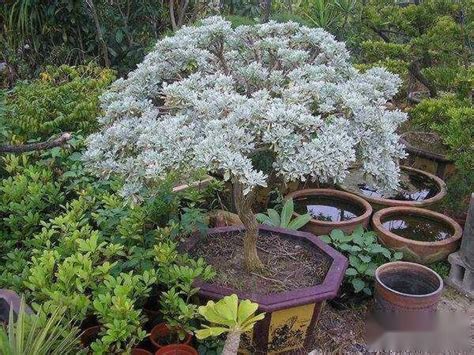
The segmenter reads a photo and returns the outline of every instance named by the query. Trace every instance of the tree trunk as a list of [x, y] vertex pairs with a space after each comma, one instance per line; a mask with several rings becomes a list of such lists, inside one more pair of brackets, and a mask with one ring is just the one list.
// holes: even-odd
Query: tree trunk
[[258, 271], [262, 270], [264, 266], [258, 256], [256, 247], [258, 234], [258, 225], [255, 214], [253, 212], [252, 208], [255, 197], [254, 190], [244, 195], [244, 185], [234, 179], [233, 184], [233, 194], [237, 212], [246, 229], [244, 241], [244, 255], [245, 265], [248, 271]]
[[261, 22], [264, 23], [268, 22], [269, 20], [271, 10], [272, 0], [261, 0]]
[[240, 332], [229, 332], [226, 339], [222, 353], [222, 355], [235, 355], [237, 354], [240, 342], [240, 338], [241, 334]]
[[94, 22], [96, 30], [96, 32], [99, 44], [101, 49], [105, 67], [110, 67], [110, 61], [108, 55], [108, 50], [107, 45], [103, 37], [103, 35], [99, 20], [99, 19], [95, 5], [93, 1], [94, 0], [86, 0], [86, 4], [89, 6]]

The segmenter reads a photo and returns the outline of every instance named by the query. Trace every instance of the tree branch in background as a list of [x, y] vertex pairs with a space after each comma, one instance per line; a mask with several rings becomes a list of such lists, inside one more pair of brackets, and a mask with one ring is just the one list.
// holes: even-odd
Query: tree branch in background
[[437, 95], [437, 91], [435, 85], [424, 76], [421, 72], [419, 61], [415, 60], [415, 61], [411, 62], [408, 69], [410, 73], [412, 76], [426, 87], [430, 93], [430, 97], [436, 97]]
[[85, 0], [85, 3], [89, 6], [94, 22], [96, 30], [97, 37], [100, 44], [105, 66], [110, 68], [110, 61], [108, 55], [108, 50], [107, 45], [103, 37], [102, 30], [100, 24], [99, 19], [95, 5], [93, 1], [94, 0]]
[[35, 143], [16, 145], [0, 145], [0, 153], [21, 153], [48, 149], [64, 145], [68, 141], [73, 137], [70, 133], [63, 133], [61, 136], [53, 140]]
[[271, 10], [272, 0], [261, 0], [261, 19], [262, 23], [265, 23], [269, 21], [270, 15]]

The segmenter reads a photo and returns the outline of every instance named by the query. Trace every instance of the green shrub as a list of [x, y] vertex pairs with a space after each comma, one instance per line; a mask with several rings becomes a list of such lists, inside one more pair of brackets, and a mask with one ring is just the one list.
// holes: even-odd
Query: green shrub
[[9, 92], [6, 98], [4, 116], [14, 140], [24, 141], [34, 139], [46, 139], [55, 134], [68, 131], [70, 132], [81, 131], [85, 134], [89, 133], [95, 129], [97, 117], [100, 112], [98, 97], [114, 78], [113, 71], [92, 65], [75, 67], [63, 66], [56, 68], [50, 67], [44, 72], [40, 74], [40, 78], [30, 82], [22, 82], [17, 84], [13, 90]]
[[437, 99], [428, 99], [423, 101], [411, 110], [411, 116], [414, 124], [426, 129], [430, 129], [436, 131], [442, 138], [444, 142], [449, 148], [449, 156], [454, 159], [458, 168], [466, 172], [474, 170], [474, 145], [472, 137], [474, 137], [474, 110], [471, 99], [460, 99], [451, 94]]
[[362, 58], [363, 62], [368, 63], [378, 62], [386, 60], [397, 61], [401, 61], [406, 62], [409, 58], [409, 46], [405, 44], [392, 43], [388, 43], [381, 41], [365, 41], [361, 43]]
[[321, 236], [322, 240], [331, 245], [348, 257], [349, 261], [349, 266], [346, 272], [345, 284], [350, 284], [355, 293], [363, 292], [368, 295], [372, 295], [375, 271], [377, 267], [387, 262], [399, 260], [404, 256], [399, 252], [393, 253], [388, 249], [384, 247], [377, 242], [377, 238], [375, 232], [365, 232], [361, 226], [358, 226], [351, 235], [346, 235], [340, 230], [333, 230], [329, 235]]

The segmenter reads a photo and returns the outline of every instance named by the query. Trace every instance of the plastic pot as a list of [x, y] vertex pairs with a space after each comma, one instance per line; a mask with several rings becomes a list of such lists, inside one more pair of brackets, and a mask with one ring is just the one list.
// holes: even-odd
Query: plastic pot
[[175, 344], [171, 345], [168, 345], [161, 348], [154, 354], [156, 355], [198, 355], [198, 352], [192, 347], [188, 345], [184, 344]]
[[[156, 348], [161, 348], [169, 345], [163, 342], [163, 338], [170, 336], [175, 330], [171, 328], [165, 323], [160, 323], [153, 328], [150, 333], [149, 338], [151, 342]], [[192, 334], [187, 334], [185, 338], [180, 344], [189, 344], [192, 338]], [[168, 344], [171, 345], [177, 345], [175, 344]]]

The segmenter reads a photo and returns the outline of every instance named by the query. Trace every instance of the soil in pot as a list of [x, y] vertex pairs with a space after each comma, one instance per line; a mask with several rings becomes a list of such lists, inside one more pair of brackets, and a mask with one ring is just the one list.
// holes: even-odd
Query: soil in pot
[[362, 194], [364, 196], [372, 198], [379, 198], [404, 201], [423, 201], [431, 198], [437, 195], [440, 191], [436, 182], [423, 175], [404, 169], [401, 170], [400, 177], [400, 190], [393, 193], [382, 193], [365, 181], [364, 172], [358, 169], [352, 171], [348, 176], [344, 182], [343, 185], [347, 190]]
[[305, 196], [294, 198], [295, 211], [299, 214], [304, 214], [309, 213], [313, 219], [330, 222], [334, 222], [347, 221], [355, 218], [363, 214], [365, 212], [359, 206], [339, 198], [320, 195], [316, 195], [312, 196]]
[[452, 236], [453, 232], [450, 226], [443, 222], [420, 215], [401, 214], [399, 215], [389, 215], [382, 223], [383, 227], [395, 234], [408, 239], [425, 242], [432, 242], [444, 240]]
[[[304, 240], [297, 240], [271, 233], [261, 233], [257, 241], [257, 246], [261, 260], [266, 266], [265, 274], [251, 273], [246, 271], [243, 258], [243, 232], [237, 232], [238, 234], [217, 237], [207, 236], [201, 239], [190, 252], [191, 256], [204, 258], [208, 263], [216, 269], [217, 274], [212, 283], [217, 285], [231, 287], [239, 291], [256, 292], [265, 295], [319, 285], [324, 280], [332, 261], [327, 255]], [[228, 241], [232, 237], [232, 242]]]
[[449, 147], [444, 144], [442, 138], [438, 135], [434, 133], [430, 132], [408, 132], [403, 135], [403, 139], [409, 144], [414, 147], [428, 152], [445, 156], [449, 153]]

